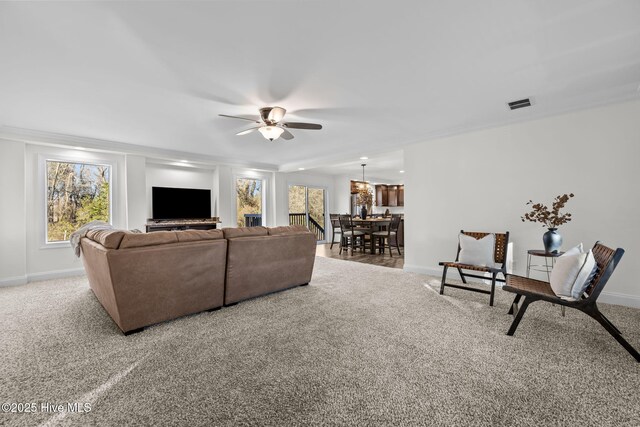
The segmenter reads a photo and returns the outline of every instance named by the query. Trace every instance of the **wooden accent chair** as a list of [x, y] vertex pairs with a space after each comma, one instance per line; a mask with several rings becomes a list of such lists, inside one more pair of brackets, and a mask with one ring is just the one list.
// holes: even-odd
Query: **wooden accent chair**
[[332, 228], [332, 236], [330, 248], [331, 250], [334, 244], [336, 234], [342, 234], [342, 230], [340, 226], [339, 215], [340, 214], [330, 214], [330, 220]]
[[[505, 283], [505, 279], [497, 278], [497, 276], [500, 272], [506, 279], [506, 258], [509, 236], [509, 232], [502, 233], [495, 233], [494, 258], [495, 265], [502, 265], [498, 267], [480, 266], [464, 264], [458, 262], [459, 256], [461, 248], [459, 243], [455, 262], [440, 262], [439, 265], [444, 267], [440, 291], [441, 296], [444, 292], [445, 287], [450, 287], [488, 294], [490, 295], [489, 305], [493, 307], [496, 281]], [[446, 277], [449, 267], [457, 269], [463, 283], [467, 284], [466, 278], [470, 277], [484, 279], [489, 279], [488, 276], [464, 272], [461, 270], [470, 270], [485, 273], [491, 273], [491, 291], [455, 284], [446, 283]], [[492, 233], [482, 232], [466, 232], [462, 229], [459, 233], [476, 238], [480, 239]]]
[[[614, 250], [597, 242], [592, 249], [597, 265], [597, 272], [580, 300], [573, 301], [565, 300], [555, 295], [549, 283], [515, 275], [507, 275], [506, 284], [502, 289], [516, 294], [512, 305], [508, 313], [516, 315], [506, 335], [513, 336], [529, 304], [536, 301], [546, 301], [566, 307], [578, 309], [597, 321], [640, 363], [640, 354], [623, 338], [621, 333], [598, 309], [596, 301], [624, 253], [623, 249], [619, 248]], [[524, 299], [518, 311], [517, 305], [523, 295]]]
[[341, 214], [339, 217], [340, 227], [342, 231], [341, 241], [340, 246], [340, 255], [345, 247], [348, 253], [349, 247], [351, 247], [351, 254], [353, 254], [354, 247], [359, 246], [364, 248], [364, 240], [365, 232], [357, 230], [352, 220], [352, 217], [348, 214]]
[[[392, 257], [392, 250], [391, 239], [397, 236], [397, 234], [401, 221], [401, 217], [393, 217], [386, 231], [377, 231], [372, 233], [372, 238], [380, 242], [378, 245], [380, 252], [381, 254], [385, 248], [389, 248], [390, 257]], [[402, 255], [399, 246], [397, 237], [395, 240], [395, 246], [397, 250], [399, 255]], [[372, 244], [374, 244], [374, 240], [372, 240]]]

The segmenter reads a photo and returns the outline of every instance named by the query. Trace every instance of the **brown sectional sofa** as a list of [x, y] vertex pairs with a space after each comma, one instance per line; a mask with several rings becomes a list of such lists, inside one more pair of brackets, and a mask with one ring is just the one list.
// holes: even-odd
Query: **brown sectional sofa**
[[288, 226], [271, 228], [261, 227], [239, 228], [232, 228], [224, 229], [224, 233], [228, 243], [225, 294], [225, 305], [233, 304], [246, 299], [308, 283], [310, 281], [315, 257], [316, 241], [315, 235], [303, 226]]
[[153, 324], [183, 316], [234, 304], [246, 299], [304, 284], [310, 282], [315, 256], [315, 236], [303, 226], [261, 227], [208, 230], [164, 231], [149, 233], [136, 233], [120, 230], [91, 230], [81, 241], [81, 257], [92, 289], [97, 298], [121, 330], [126, 334]]

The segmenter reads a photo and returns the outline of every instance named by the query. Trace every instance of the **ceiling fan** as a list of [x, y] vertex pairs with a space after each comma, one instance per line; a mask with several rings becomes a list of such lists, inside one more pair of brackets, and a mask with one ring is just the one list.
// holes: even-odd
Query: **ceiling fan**
[[285, 108], [277, 107], [264, 107], [259, 110], [260, 114], [259, 120], [245, 117], [227, 115], [223, 114], [218, 115], [222, 117], [232, 118], [251, 121], [261, 125], [247, 129], [237, 133], [236, 135], [245, 135], [257, 130], [268, 140], [273, 141], [281, 137], [286, 140], [290, 140], [294, 138], [293, 134], [286, 129], [295, 129], [318, 130], [322, 129], [322, 125], [310, 123], [292, 122], [281, 122], [286, 112]]

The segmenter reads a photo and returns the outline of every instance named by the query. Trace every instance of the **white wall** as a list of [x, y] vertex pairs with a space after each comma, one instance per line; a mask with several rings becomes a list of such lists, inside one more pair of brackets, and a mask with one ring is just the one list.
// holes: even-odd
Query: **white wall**
[[26, 260], [26, 209], [25, 186], [25, 144], [21, 142], [13, 142], [0, 140], [0, 285], [13, 285], [26, 283], [27, 279]]
[[350, 213], [350, 201], [351, 191], [350, 182], [352, 178], [348, 175], [338, 175], [333, 177], [334, 185], [333, 210], [329, 213], [336, 213], [341, 214]]
[[235, 227], [235, 196], [234, 192], [232, 170], [230, 166], [221, 165], [216, 168], [213, 175], [214, 181], [214, 191], [216, 194], [213, 206], [214, 216], [218, 216], [222, 222], [219, 226], [226, 227]]
[[576, 196], [567, 203], [567, 211], [573, 213], [573, 221], [559, 228], [566, 249], [580, 242], [590, 248], [597, 239], [613, 247], [623, 247], [626, 253], [600, 299], [604, 301], [640, 307], [640, 265], [637, 261], [640, 253], [640, 191], [636, 188], [640, 182], [640, 101], [635, 101], [429, 141], [409, 146], [404, 150], [405, 182], [405, 224], [406, 270], [439, 274], [438, 261], [451, 260], [455, 255], [459, 229], [498, 231], [510, 230], [514, 249], [514, 269], [517, 274], [524, 274], [527, 249], [542, 248], [541, 236], [546, 230], [537, 224], [521, 222], [520, 217], [529, 209], [525, 204], [529, 199], [550, 203], [556, 195], [573, 192]]
[[127, 218], [126, 229], [132, 229], [145, 230], [145, 225], [148, 218], [146, 176], [146, 159], [144, 156], [130, 155], [125, 155], [125, 162], [126, 192], [126, 204]]

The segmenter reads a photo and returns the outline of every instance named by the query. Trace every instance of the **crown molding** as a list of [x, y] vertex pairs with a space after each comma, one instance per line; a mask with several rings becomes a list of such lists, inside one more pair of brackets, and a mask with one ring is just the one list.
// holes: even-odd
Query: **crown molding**
[[177, 162], [185, 161], [196, 167], [201, 166], [207, 168], [220, 165], [225, 165], [235, 167], [252, 168], [267, 171], [278, 171], [278, 166], [273, 164], [254, 162], [182, 151], [151, 147], [115, 141], [29, 129], [9, 126], [1, 126], [0, 131], [0, 139], [31, 144], [75, 149], [79, 148], [99, 152], [128, 155], [139, 155], [148, 158], [152, 163], [181, 165]]

